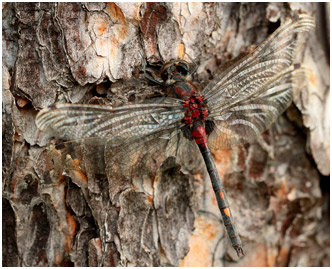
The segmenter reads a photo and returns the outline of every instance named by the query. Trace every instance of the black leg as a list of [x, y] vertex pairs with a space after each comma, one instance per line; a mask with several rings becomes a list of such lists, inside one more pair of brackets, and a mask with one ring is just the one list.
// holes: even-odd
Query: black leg
[[146, 61], [145, 61], [143, 56], [141, 52], [139, 51], [140, 54], [142, 58], [143, 66], [144, 75], [145, 79], [146, 79], [156, 84], [164, 87], [165, 86], [164, 83], [162, 83], [156, 80], [150, 75], [146, 72]]
[[191, 76], [192, 75], [197, 71], [198, 67], [198, 66], [194, 60], [192, 59], [188, 53], [186, 53], [186, 54], [194, 65], [194, 68], [189, 75]]
[[164, 83], [162, 83], [156, 80], [146, 72], [146, 66], [144, 63], [144, 75], [145, 79], [146, 79], [158, 85], [165, 87]]

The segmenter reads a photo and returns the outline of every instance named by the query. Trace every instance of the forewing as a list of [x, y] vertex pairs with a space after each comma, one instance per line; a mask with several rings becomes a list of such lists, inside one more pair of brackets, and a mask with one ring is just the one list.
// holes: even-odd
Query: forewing
[[307, 15], [302, 14], [294, 21], [290, 20], [280, 27], [264, 42], [251, 54], [234, 63], [208, 84], [203, 93], [208, 102], [209, 116], [207, 119], [213, 121], [215, 125], [214, 132], [210, 134], [209, 139], [210, 146], [214, 148], [229, 148], [238, 143], [251, 142], [273, 122], [287, 107], [290, 103], [294, 94], [294, 90], [299, 89], [296, 84], [300, 82], [299, 77], [303, 78], [305, 71], [297, 65], [293, 65], [294, 59], [304, 39], [303, 33], [313, 29], [315, 25], [314, 19]]
[[303, 41], [303, 32], [307, 32], [315, 27], [315, 22], [313, 18], [304, 14], [300, 14], [296, 20], [289, 20], [279, 28], [253, 52], [232, 65], [214, 78], [204, 89], [202, 93], [208, 101], [209, 107], [213, 110], [220, 108], [225, 108], [244, 101], [254, 95], [261, 90], [261, 86], [266, 84], [270, 78], [292, 65], [294, 58], [298, 51]]
[[226, 110], [221, 108], [213, 110], [209, 116], [215, 122], [214, 129], [208, 139], [210, 147], [215, 149], [222, 148], [229, 148], [237, 144], [245, 143], [254, 141], [257, 136], [268, 128], [277, 118], [290, 104], [293, 98], [302, 88], [306, 86], [308, 70], [295, 65], [288, 68], [273, 77], [259, 89], [250, 99], [246, 99], [241, 102], [228, 106]]
[[[181, 129], [183, 125], [181, 121], [184, 115], [182, 106], [177, 99], [165, 98], [155, 103], [150, 100], [143, 104], [137, 104], [114, 108], [109, 106], [91, 105], [67, 104], [59, 104], [46, 108], [39, 112], [36, 119], [36, 123], [39, 129], [55, 136], [68, 140], [80, 141], [84, 144], [99, 144], [104, 145], [108, 148], [105, 154], [107, 166], [116, 172], [118, 168], [120, 174], [129, 176], [139, 166], [143, 167], [143, 161], [152, 160], [157, 163], [172, 153], [182, 138]], [[147, 159], [150, 153], [152, 158]]]
[[156, 132], [161, 128], [163, 129], [172, 128], [183, 118], [183, 109], [181, 105], [175, 102], [166, 102], [162, 104], [149, 103], [147, 104], [137, 104], [113, 108], [109, 106], [77, 104], [58, 104], [45, 108], [38, 113], [36, 120], [37, 127], [41, 130], [57, 137], [68, 140], [83, 140], [86, 142], [93, 141], [97, 141], [103, 144], [108, 143], [115, 146], [123, 141], [134, 141], [139, 139], [143, 136]]

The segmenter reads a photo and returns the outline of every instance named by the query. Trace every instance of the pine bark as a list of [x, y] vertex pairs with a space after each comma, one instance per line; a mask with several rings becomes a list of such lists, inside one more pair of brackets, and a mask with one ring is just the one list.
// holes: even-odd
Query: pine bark
[[[5, 3], [3, 7], [3, 95], [3, 140], [2, 252], [3, 266], [247, 266], [329, 266], [329, 217], [329, 176], [330, 172], [329, 117], [329, 4], [297, 3], [117, 3]], [[127, 181], [114, 176], [107, 162], [107, 149], [75, 147], [75, 155], [68, 155], [66, 150], [55, 146], [49, 135], [39, 132], [34, 122], [36, 115], [41, 108], [57, 102], [85, 103], [90, 102], [119, 104], [153, 94], [156, 90], [143, 81], [141, 50], [151, 65], [183, 56], [183, 50], [200, 65], [195, 78], [203, 84], [210, 80], [220, 65], [244, 52], [251, 46], [261, 44], [286, 18], [300, 12], [306, 12], [317, 18], [317, 28], [305, 45], [303, 62], [313, 70], [310, 84], [273, 126], [251, 145], [241, 146], [229, 151], [214, 151], [214, 156], [229, 198], [230, 205], [247, 255], [239, 260], [227, 239], [207, 172], [199, 159], [183, 167], [170, 158], [149, 174]]]

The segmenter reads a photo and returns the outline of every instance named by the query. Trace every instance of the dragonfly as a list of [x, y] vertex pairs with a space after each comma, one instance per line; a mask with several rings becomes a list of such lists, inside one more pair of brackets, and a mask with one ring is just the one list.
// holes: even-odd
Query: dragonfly
[[212, 156], [211, 149], [231, 148], [240, 144], [253, 142], [260, 134], [266, 130], [291, 103], [294, 95], [298, 93], [306, 76], [306, 70], [301, 64], [295, 63], [295, 57], [304, 40], [303, 36], [315, 28], [315, 21], [310, 15], [302, 14], [287, 20], [267, 39], [252, 52], [230, 64], [216, 75], [203, 89], [190, 79], [197, 69], [197, 64], [193, 68], [184, 59], [167, 61], [160, 70], [160, 80], [156, 80], [144, 71], [146, 78], [167, 89], [168, 94], [162, 98], [151, 98], [137, 103], [114, 107], [106, 105], [78, 104], [55, 104], [42, 109], [36, 117], [36, 125], [42, 131], [67, 140], [80, 140], [106, 144], [111, 153], [110, 162], [115, 165], [120, 163], [124, 173], [132, 171], [146, 161], [152, 160], [150, 156], [168, 155], [189, 157], [188, 151], [201, 153], [209, 175], [224, 225], [231, 243], [238, 256], [244, 255], [241, 239], [231, 212], [227, 196]]

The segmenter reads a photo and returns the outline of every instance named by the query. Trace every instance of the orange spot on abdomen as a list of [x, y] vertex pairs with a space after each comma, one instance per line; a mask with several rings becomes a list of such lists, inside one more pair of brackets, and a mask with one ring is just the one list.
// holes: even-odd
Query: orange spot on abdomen
[[230, 212], [229, 208], [225, 208], [224, 210], [225, 216], [226, 214], [229, 218], [230, 216]]

